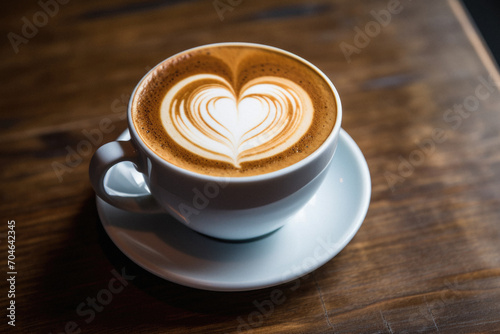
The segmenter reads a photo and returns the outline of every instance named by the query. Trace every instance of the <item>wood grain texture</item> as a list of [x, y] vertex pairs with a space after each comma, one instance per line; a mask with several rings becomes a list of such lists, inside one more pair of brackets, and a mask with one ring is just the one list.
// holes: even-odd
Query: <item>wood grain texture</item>
[[[11, 31], [21, 36], [25, 17], [30, 21], [43, 10], [37, 1], [12, 2], [2, 7], [0, 63], [0, 157], [1, 193], [0, 256], [4, 265], [7, 257], [7, 220], [16, 220], [16, 328], [7, 325], [5, 314], [0, 318], [0, 332], [57, 333], [73, 330], [85, 333], [372, 333], [490, 333], [500, 331], [500, 98], [496, 74], [487, 71], [447, 1], [262, 1], [218, 1], [236, 4], [219, 16], [212, 1], [72, 1], [59, 5], [58, 10], [16, 53], [7, 36]], [[269, 44], [295, 53], [314, 63], [330, 77], [341, 94], [344, 112], [343, 128], [354, 138], [364, 153], [371, 172], [373, 191], [369, 212], [358, 234], [340, 254], [310, 275], [279, 287], [240, 293], [219, 293], [196, 290], [162, 280], [144, 271], [120, 252], [104, 232], [96, 211], [95, 196], [88, 179], [88, 162], [98, 145], [114, 139], [126, 128], [124, 106], [134, 86], [149, 69], [168, 56], [191, 47], [221, 41], [243, 41]], [[115, 272], [135, 277], [91, 320], [76, 313], [78, 306], [107, 287]], [[283, 293], [284, 302], [263, 313], [255, 305], [269, 300], [276, 288]], [[376, 26], [375, 14], [395, 4], [399, 5], [384, 26]], [[87, 133], [98, 128], [103, 136], [89, 147], [82, 146]], [[8, 284], [4, 278], [0, 282], [0, 304], [6, 313]], [[372, 27], [368, 41], [356, 40], [357, 31]], [[347, 58], [341, 49], [344, 42], [358, 49]], [[73, 166], [57, 174], [54, 163]], [[78, 156], [67, 157], [71, 150], [81, 152]]]

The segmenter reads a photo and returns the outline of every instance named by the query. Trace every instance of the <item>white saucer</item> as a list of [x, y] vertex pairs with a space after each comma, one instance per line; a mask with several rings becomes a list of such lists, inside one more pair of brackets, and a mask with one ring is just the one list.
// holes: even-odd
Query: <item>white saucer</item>
[[[115, 208], [97, 197], [97, 207], [104, 228], [117, 247], [133, 261], [148, 271], [162, 278], [183, 285], [201, 289], [219, 291], [241, 291], [269, 287], [293, 280], [309, 273], [327, 262], [342, 250], [354, 236], [360, 227], [368, 209], [371, 192], [371, 182], [368, 167], [363, 155], [354, 141], [345, 131], [341, 130], [338, 147], [325, 180], [315, 196], [296, 216], [294, 220], [272, 234], [256, 240], [236, 243], [217, 240], [198, 234], [165, 214], [148, 215], [131, 213]], [[128, 163], [121, 163], [108, 171], [107, 186], [117, 192], [125, 193], [144, 192], [146, 188], [143, 177]], [[120, 138], [123, 139], [129, 135], [127, 130]]]

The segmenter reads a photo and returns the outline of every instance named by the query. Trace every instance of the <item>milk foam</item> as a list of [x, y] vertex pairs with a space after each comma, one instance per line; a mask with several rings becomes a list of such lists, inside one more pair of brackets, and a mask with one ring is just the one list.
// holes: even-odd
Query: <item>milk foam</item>
[[179, 81], [168, 91], [161, 104], [161, 122], [166, 131], [175, 142], [189, 151], [206, 159], [227, 162], [238, 168], [242, 162], [253, 161], [271, 157], [288, 149], [299, 141], [308, 130], [313, 120], [314, 109], [311, 99], [301, 86], [286, 78], [269, 76], [258, 77], [248, 82], [237, 92], [227, 80], [217, 75], [209, 74], [197, 74]]

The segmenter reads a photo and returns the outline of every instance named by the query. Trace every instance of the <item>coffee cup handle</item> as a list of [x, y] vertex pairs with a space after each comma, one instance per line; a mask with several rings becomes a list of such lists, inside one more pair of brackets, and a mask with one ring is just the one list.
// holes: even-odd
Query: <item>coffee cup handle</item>
[[106, 174], [110, 168], [120, 162], [127, 161], [132, 162], [136, 168], [140, 165], [139, 156], [137, 150], [130, 140], [128, 141], [116, 141], [110, 142], [98, 148], [91, 160], [89, 168], [89, 174], [91, 183], [98, 196], [105, 201], [115, 207], [128, 211], [142, 213], [155, 213], [164, 212], [166, 211], [162, 208], [151, 194], [133, 196], [124, 196], [112, 195], [107, 192], [104, 182]]

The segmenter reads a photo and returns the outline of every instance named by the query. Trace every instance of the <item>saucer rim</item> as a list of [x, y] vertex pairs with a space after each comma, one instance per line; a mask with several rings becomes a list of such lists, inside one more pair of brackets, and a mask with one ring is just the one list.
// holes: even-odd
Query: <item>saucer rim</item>
[[[309, 268], [298, 271], [294, 271], [287, 275], [283, 275], [279, 277], [266, 278], [265, 274], [260, 280], [229, 282], [222, 279], [217, 281], [195, 277], [186, 276], [164, 268], [161, 271], [158, 266], [154, 264], [146, 265], [150, 262], [142, 261], [142, 256], [126, 249], [125, 245], [122, 246], [118, 236], [110, 230], [109, 222], [106, 217], [104, 211], [109, 204], [103, 201], [100, 197], [96, 195], [96, 202], [98, 214], [104, 229], [110, 238], [120, 251], [132, 261], [140, 267], [158, 277], [174, 283], [193, 288], [212, 291], [231, 292], [257, 290], [272, 287], [292, 281], [308, 274], [316, 270], [328, 262], [340, 253], [355, 236], [362, 224], [365, 218], [369, 207], [371, 196], [371, 179], [367, 162], [359, 147], [351, 136], [342, 128], [339, 135], [339, 146], [342, 142], [353, 157], [352, 162], [359, 167], [362, 185], [362, 187], [359, 198], [359, 204], [355, 206], [357, 211], [351, 222], [347, 224], [345, 231], [335, 243], [336, 247], [329, 255]], [[124, 140], [129, 134], [127, 129], [118, 138], [118, 140]], [[214, 242], [227, 242], [220, 240], [214, 239]], [[270, 234], [281, 232], [278, 230]], [[247, 241], [251, 243], [255, 241]]]

